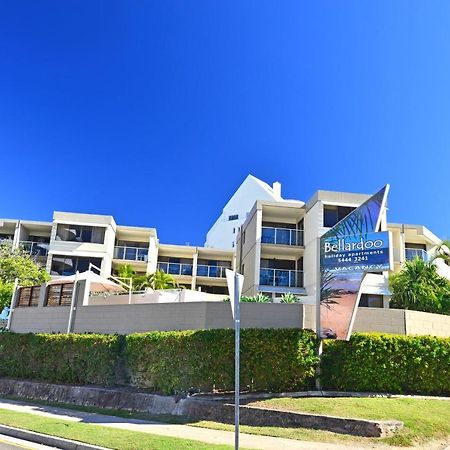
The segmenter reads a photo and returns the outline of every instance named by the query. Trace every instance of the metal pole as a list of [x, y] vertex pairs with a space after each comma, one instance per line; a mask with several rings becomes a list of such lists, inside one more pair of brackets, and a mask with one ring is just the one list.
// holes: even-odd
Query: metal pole
[[240, 304], [239, 285], [238, 276], [235, 272], [235, 280], [234, 286], [235, 290], [234, 301], [235, 323], [235, 450], [239, 450], [239, 405], [240, 401], [239, 397], [240, 393]]
[[321, 391], [322, 387], [320, 381], [320, 369], [322, 350], [323, 346], [321, 336], [321, 324], [320, 320], [321, 308], [321, 282], [322, 284], [321, 275], [321, 268], [320, 259], [321, 251], [320, 249], [321, 239], [319, 236], [316, 241], [317, 248], [316, 257], [316, 296], [316, 332], [319, 344], [317, 350], [317, 356], [319, 357], [319, 361], [316, 372], [316, 389]]
[[10, 307], [7, 324], [7, 330], [10, 330], [13, 312], [14, 312], [15, 304], [15, 299], [18, 286], [18, 278], [15, 278], [14, 286], [12, 295], [11, 300]]

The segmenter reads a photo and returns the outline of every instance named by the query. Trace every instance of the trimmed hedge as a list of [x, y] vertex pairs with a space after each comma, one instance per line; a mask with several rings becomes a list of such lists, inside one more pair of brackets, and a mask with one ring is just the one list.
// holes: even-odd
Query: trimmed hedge
[[[215, 330], [152, 332], [124, 336], [92, 334], [28, 334], [0, 333], [0, 377], [41, 380], [55, 383], [108, 385], [122, 383], [124, 374], [129, 378], [127, 384], [168, 394], [192, 392], [232, 391], [234, 387], [234, 330]], [[321, 384], [328, 389], [351, 391], [368, 391], [431, 394], [450, 394], [450, 339], [425, 336], [410, 336], [371, 334], [354, 334], [349, 341], [325, 341], [321, 369]], [[318, 360], [315, 353], [317, 341], [314, 333], [308, 330], [288, 329], [242, 329], [241, 334], [241, 387], [243, 391], [292, 391], [310, 389]]]
[[28, 334], [0, 333], [0, 376], [23, 379], [31, 379], [57, 383], [80, 384], [98, 384], [105, 385], [114, 384], [116, 380], [116, 370], [119, 359], [122, 337], [114, 335], [84, 334]]
[[[127, 360], [132, 376], [132, 383], [139, 387], [148, 387], [167, 394], [174, 393], [221, 390], [221, 391], [234, 390], [234, 331], [227, 329], [211, 330], [159, 332], [126, 335]], [[315, 354], [316, 338], [312, 331], [292, 329], [242, 329], [241, 334], [241, 390], [258, 391], [281, 391], [300, 390], [308, 388], [314, 376], [318, 359]]]
[[348, 391], [370, 391], [398, 393], [441, 394], [450, 394], [450, 339], [427, 336], [410, 336], [379, 334], [364, 334], [353, 334], [350, 341], [326, 341], [322, 357], [321, 374], [321, 381], [324, 388]]

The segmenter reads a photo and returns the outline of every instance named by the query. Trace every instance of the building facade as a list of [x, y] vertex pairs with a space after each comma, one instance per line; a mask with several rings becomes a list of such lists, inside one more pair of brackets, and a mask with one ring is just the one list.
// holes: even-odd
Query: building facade
[[234, 268], [235, 257], [233, 251], [190, 246], [166, 245], [159, 243], [156, 229], [117, 225], [112, 216], [61, 212], [54, 212], [53, 222], [40, 222], [5, 219], [0, 221], [0, 240], [9, 240], [15, 248], [20, 247], [31, 254], [53, 277], [66, 276], [85, 271], [94, 266], [102, 276], [107, 277], [116, 273], [120, 266], [124, 264], [131, 265], [137, 275], [152, 274], [157, 268], [174, 276], [180, 286], [205, 292], [223, 295], [227, 294], [225, 268]]
[[[226, 204], [220, 217], [208, 232], [205, 247], [159, 244], [156, 229], [118, 225], [112, 216], [61, 212], [55, 212], [51, 222], [0, 219], [0, 240], [9, 240], [15, 248], [21, 247], [32, 255], [54, 277], [65, 276], [88, 270], [92, 264], [105, 277], [115, 274], [122, 264], [130, 264], [137, 274], [149, 274], [159, 269], [174, 276], [180, 286], [213, 294], [228, 295], [225, 274], [227, 268], [236, 269], [245, 276], [243, 295], [250, 296], [262, 293], [278, 302], [283, 294], [291, 293], [300, 297], [304, 304], [315, 304], [319, 273], [317, 257], [319, 237], [370, 197], [367, 195], [318, 190], [308, 201], [286, 200], [281, 197], [281, 184], [275, 183], [271, 186], [249, 175]], [[387, 211], [383, 211], [380, 231], [391, 231], [395, 271], [399, 271], [406, 260], [418, 257], [425, 260], [431, 259], [442, 241], [425, 227], [420, 225], [388, 224]], [[388, 272], [367, 275], [362, 287], [361, 306], [376, 307], [389, 307]], [[439, 273], [450, 280], [450, 267], [440, 260], [435, 260]]]

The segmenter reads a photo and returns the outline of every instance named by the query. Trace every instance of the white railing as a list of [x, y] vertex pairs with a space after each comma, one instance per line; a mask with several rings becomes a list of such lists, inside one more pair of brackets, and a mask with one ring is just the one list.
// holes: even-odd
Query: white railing
[[198, 265], [197, 268], [197, 276], [216, 278], [225, 278], [226, 276], [226, 267], [219, 266], [203, 265]]
[[303, 271], [263, 268], [265, 269], [260, 269], [260, 285], [268, 286], [285, 287], [303, 287]]
[[30, 241], [20, 241], [20, 245], [25, 251], [31, 255], [36, 256], [43, 256], [43, 257], [48, 255], [48, 251], [49, 243], [45, 243]]
[[427, 252], [425, 250], [421, 249], [417, 249], [405, 248], [405, 256], [406, 260], [412, 260], [416, 258], [422, 259], [423, 261], [427, 261], [429, 260], [429, 256]]
[[281, 245], [299, 246], [303, 246], [303, 232], [302, 230], [283, 228], [266, 227], [262, 227], [262, 231], [261, 242], [263, 243]]
[[192, 276], [193, 270], [193, 265], [191, 264], [178, 263], [162, 262], [157, 262], [157, 268], [167, 274], [176, 275], [183, 275]]
[[148, 248], [144, 248], [127, 246], [116, 246], [114, 249], [114, 259], [128, 260], [133, 261], [139, 261], [148, 262]]

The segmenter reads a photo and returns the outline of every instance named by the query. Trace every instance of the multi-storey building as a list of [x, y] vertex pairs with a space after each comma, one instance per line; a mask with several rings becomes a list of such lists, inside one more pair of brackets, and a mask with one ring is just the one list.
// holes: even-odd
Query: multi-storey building
[[[64, 276], [87, 270], [91, 264], [99, 268], [101, 275], [107, 277], [116, 272], [121, 264], [130, 264], [138, 274], [153, 273], [157, 268], [174, 276], [180, 285], [190, 289], [216, 294], [227, 295], [225, 268], [235, 268], [245, 276], [243, 295], [251, 296], [261, 292], [277, 301], [283, 293], [299, 295], [304, 303], [314, 303], [319, 272], [317, 260], [318, 238], [367, 199], [369, 195], [322, 191], [318, 191], [306, 202], [282, 199], [280, 183], [274, 183], [272, 187], [249, 175], [227, 203], [221, 216], [208, 232], [206, 247], [159, 244], [156, 229], [117, 225], [112, 216], [55, 212], [52, 222], [41, 222], [5, 219], [0, 221], [0, 239], [9, 239], [15, 247], [21, 246], [39, 261], [53, 277]], [[388, 224], [385, 210], [382, 215], [381, 230], [391, 230], [395, 272], [399, 270], [406, 260], [418, 257], [428, 261], [442, 241], [424, 226], [397, 224]], [[387, 307], [389, 303], [388, 272], [367, 275], [362, 288], [361, 306]], [[435, 260], [439, 273], [450, 279], [450, 268], [442, 260]]]
[[[276, 300], [284, 293], [289, 292], [301, 296], [303, 303], [315, 303], [319, 275], [318, 264], [318, 240], [324, 233], [370, 197], [369, 195], [322, 191], [317, 191], [307, 203], [288, 201], [265, 201], [257, 200], [248, 215], [239, 232], [236, 245], [236, 258], [237, 270], [244, 275], [243, 295], [255, 295], [260, 292]], [[406, 260], [418, 257], [425, 260], [430, 260], [441, 243], [440, 239], [423, 226], [391, 224], [387, 223], [386, 209], [382, 214], [380, 231], [389, 230], [392, 234], [392, 242], [394, 261], [394, 270], [399, 271]], [[390, 294], [388, 283], [389, 272], [381, 272], [367, 275], [361, 289], [362, 294], [360, 305], [374, 307], [388, 307]], [[441, 260], [436, 260], [439, 274], [450, 279], [450, 268]]]
[[53, 222], [39, 222], [5, 219], [0, 221], [0, 240], [10, 240], [14, 247], [21, 247], [32, 255], [54, 277], [70, 275], [88, 270], [91, 264], [98, 268], [102, 276], [108, 277], [116, 272], [121, 264], [130, 264], [138, 275], [152, 273], [158, 268], [174, 276], [179, 284], [190, 289], [217, 294], [227, 294], [225, 268], [234, 268], [234, 251], [187, 246], [159, 244], [156, 229], [117, 225], [112, 216], [61, 212], [54, 212]]

